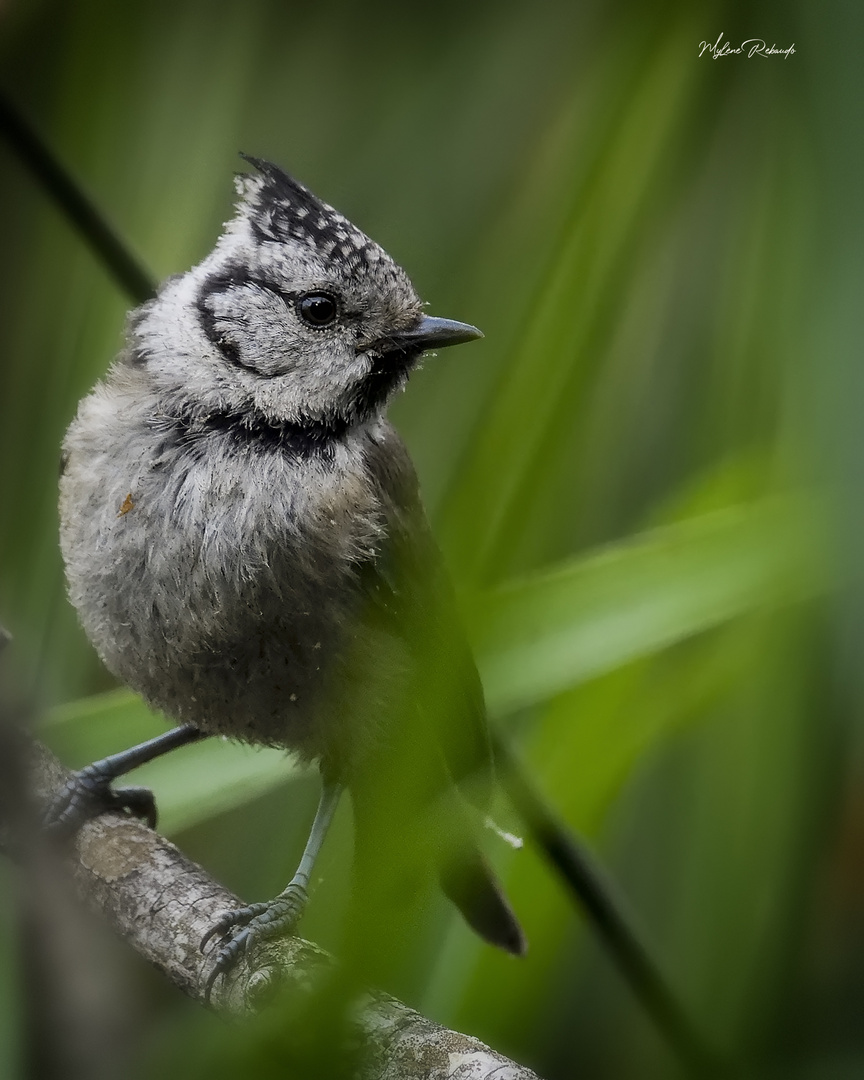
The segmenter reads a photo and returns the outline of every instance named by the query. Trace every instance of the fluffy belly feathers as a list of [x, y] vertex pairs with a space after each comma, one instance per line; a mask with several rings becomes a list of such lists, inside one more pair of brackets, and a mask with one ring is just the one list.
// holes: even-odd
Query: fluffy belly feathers
[[[92, 465], [92, 454], [110, 455], [111, 447], [77, 446], [74, 423], [67, 441], [69, 451], [61, 486], [63, 528], [61, 538], [71, 599], [92, 642], [112, 673], [173, 719], [258, 742], [290, 748], [309, 758], [321, 756], [328, 743], [326, 714], [336, 708], [346, 653], [358, 647], [358, 564], [375, 556], [383, 534], [375, 495], [356, 480], [340, 482], [338, 462], [301, 463], [303, 468], [280, 452], [252, 455], [245, 470], [219, 468], [222, 454], [244, 452], [235, 446], [160, 445], [143, 446], [138, 470], [104, 486], [93, 481], [112, 472]], [[228, 482], [225, 477], [243, 475], [244, 484]], [[315, 529], [314, 544], [306, 533]]]

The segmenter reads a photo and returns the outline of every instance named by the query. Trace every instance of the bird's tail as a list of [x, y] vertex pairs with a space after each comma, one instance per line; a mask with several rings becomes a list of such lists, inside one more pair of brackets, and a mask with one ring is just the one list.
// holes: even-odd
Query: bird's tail
[[468, 924], [486, 941], [514, 955], [524, 955], [527, 945], [523, 931], [491, 867], [475, 844], [470, 842], [451, 847], [439, 867], [439, 878], [442, 889], [460, 911]]

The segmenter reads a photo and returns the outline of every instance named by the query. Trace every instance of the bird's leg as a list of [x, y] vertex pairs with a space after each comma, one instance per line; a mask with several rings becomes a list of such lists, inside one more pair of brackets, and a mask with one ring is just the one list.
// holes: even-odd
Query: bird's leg
[[342, 791], [342, 785], [329, 781], [324, 781], [319, 802], [307, 842], [296, 872], [286, 888], [273, 900], [253, 904], [224, 913], [205, 935], [201, 942], [201, 949], [215, 936], [223, 937], [234, 930], [220, 948], [205, 987], [205, 1000], [209, 1001], [213, 985], [220, 974], [224, 974], [248, 948], [254, 939], [265, 939], [290, 931], [300, 919], [308, 899], [308, 889], [312, 870], [330, 825]]
[[113, 790], [110, 785], [116, 779], [171, 750], [206, 737], [205, 733], [191, 725], [182, 725], [133, 747], [95, 762], [72, 774], [53, 801], [46, 814], [45, 825], [50, 832], [72, 832], [89, 818], [111, 809], [126, 809], [155, 828], [157, 817], [155, 801], [151, 790], [141, 787], [126, 787]]

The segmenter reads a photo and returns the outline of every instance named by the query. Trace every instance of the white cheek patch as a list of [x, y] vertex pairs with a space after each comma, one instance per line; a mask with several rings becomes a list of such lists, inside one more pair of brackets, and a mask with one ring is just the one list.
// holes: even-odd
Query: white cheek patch
[[366, 356], [356, 354], [351, 340], [346, 336], [335, 337], [312, 331], [310, 335], [319, 340], [304, 344], [298, 354], [302, 359], [282, 373], [266, 379], [259, 379], [255, 389], [255, 404], [269, 414], [282, 414], [288, 405], [290, 415], [312, 416], [321, 414], [322, 403], [326, 403], [330, 415], [343, 411], [352, 400], [358, 384], [368, 374], [370, 362]]
[[283, 374], [297, 367], [296, 318], [284, 299], [271, 291], [249, 284], [213, 292], [206, 298], [206, 307], [213, 317], [211, 331], [216, 345], [232, 360], [251, 370], [266, 376]]

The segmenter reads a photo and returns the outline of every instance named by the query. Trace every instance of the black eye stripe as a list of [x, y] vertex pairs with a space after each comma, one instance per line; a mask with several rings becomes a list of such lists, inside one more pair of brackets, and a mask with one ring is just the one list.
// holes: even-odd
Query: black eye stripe
[[[196, 305], [210, 337], [209, 329], [214, 321], [214, 316], [207, 309], [207, 299], [214, 294], [227, 291], [235, 288], [252, 287], [269, 293], [280, 298], [285, 304], [293, 307], [304, 324], [315, 329], [326, 329], [334, 323], [341, 312], [341, 306], [338, 298], [333, 293], [318, 289], [308, 292], [290, 292], [282, 290], [274, 283], [251, 274], [244, 266], [229, 266], [226, 270], [211, 274], [202, 284]], [[332, 314], [328, 309], [327, 316], [318, 321], [308, 316], [308, 308], [304, 310], [303, 305], [311, 301], [313, 306], [325, 301], [332, 306]]]

